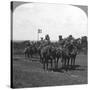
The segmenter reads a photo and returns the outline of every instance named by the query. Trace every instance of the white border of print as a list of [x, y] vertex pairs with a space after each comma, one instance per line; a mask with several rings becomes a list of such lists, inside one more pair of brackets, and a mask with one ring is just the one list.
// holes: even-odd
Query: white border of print
[[[1, 0], [0, 5], [0, 12], [1, 10], [0, 17], [0, 90], [9, 90], [10, 88], [10, 2], [11, 0]], [[41, 89], [45, 90], [47, 89], [56, 90], [54, 89], [61, 90], [59, 89], [64, 90], [78, 90], [76, 89], [81, 90], [79, 89], [84, 90], [90, 90], [90, 86], [89, 84], [87, 85], [74, 85], [64, 86], [52, 87], [36, 88], [26, 88], [27, 90], [32, 89], [41, 90], [39, 89], [43, 90]], [[88, 1], [86, 0], [20, 0], [19, 1], [23, 1], [36, 2], [41, 2], [56, 3], [70, 4], [83, 5], [87, 5], [89, 0]], [[90, 37], [89, 37], [90, 32], [88, 27], [88, 38], [89, 36], [88, 41], [89, 41]], [[89, 60], [90, 56], [88, 59], [88, 63], [89, 63]], [[14, 1], [18, 1], [18, 0], [12, 0]], [[88, 64], [89, 68], [90, 70], [90, 68], [89, 64]], [[22, 90], [25, 90], [25, 88], [23, 89], [22, 87]], [[90, 20], [89, 18], [88, 20]], [[90, 46], [89, 44], [88, 46]], [[90, 72], [89, 73], [90, 75]]]

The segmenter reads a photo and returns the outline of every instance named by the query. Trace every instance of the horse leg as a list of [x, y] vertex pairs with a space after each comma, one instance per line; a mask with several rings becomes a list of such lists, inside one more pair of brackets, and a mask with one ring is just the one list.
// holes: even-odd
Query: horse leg
[[67, 59], [65, 57], [64, 62], [64, 67], [68, 66], [67, 65]]
[[31, 53], [31, 57], [32, 59], [32, 55]]
[[73, 64], [73, 59], [71, 57], [71, 67]]
[[68, 57], [67, 59], [67, 63], [66, 67], [67, 71], [69, 68], [69, 63], [70, 59]]
[[74, 60], [72, 56], [71, 61], [71, 68], [73, 68]]
[[58, 64], [59, 58], [57, 58], [57, 70], [58, 68]]
[[66, 72], [68, 69], [68, 65], [69, 59], [67, 57], [65, 60], [65, 68]]
[[75, 67], [75, 59], [74, 57], [73, 64]]
[[55, 69], [57, 69], [57, 57], [55, 60]]
[[62, 69], [64, 66], [64, 59], [63, 57], [61, 61], [62, 63]]
[[67, 59], [67, 66], [69, 66], [69, 59]]
[[27, 53], [25, 54], [26, 58], [28, 57]]
[[47, 65], [47, 71], [48, 69], [48, 59], [46, 63]]
[[52, 58], [51, 61], [51, 70], [53, 68], [52, 63]]
[[65, 62], [64, 67], [67, 72], [68, 70], [68, 68], [69, 58], [65, 58]]
[[44, 61], [43, 65], [44, 71], [45, 69], [45, 63]]
[[45, 61], [43, 61], [43, 68], [45, 71]]
[[42, 60], [43, 62], [41, 55], [40, 56], [40, 62], [43, 63]]
[[28, 53], [26, 51], [25, 53], [25, 57], [27, 58], [28, 57]]
[[74, 56], [73, 62], [73, 66], [75, 66], [75, 60], [76, 58]]
[[56, 70], [56, 58], [54, 61], [54, 67]]
[[40, 57], [40, 62], [43, 63], [43, 59], [44, 58]]
[[29, 53], [27, 53], [27, 57], [29, 58]]
[[26, 52], [25, 54], [25, 59], [26, 57]]

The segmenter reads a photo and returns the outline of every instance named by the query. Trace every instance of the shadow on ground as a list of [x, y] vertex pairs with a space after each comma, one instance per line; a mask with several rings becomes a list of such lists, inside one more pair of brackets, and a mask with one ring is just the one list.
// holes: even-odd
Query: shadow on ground
[[74, 66], [69, 65], [68, 67], [64, 67], [56, 68], [57, 69], [53, 68], [54, 69], [49, 68], [50, 72], [51, 71], [57, 72], [64, 73], [64, 71], [74, 71], [72, 70], [80, 71], [84, 71], [85, 70], [82, 66], [78, 65], [74, 65]]

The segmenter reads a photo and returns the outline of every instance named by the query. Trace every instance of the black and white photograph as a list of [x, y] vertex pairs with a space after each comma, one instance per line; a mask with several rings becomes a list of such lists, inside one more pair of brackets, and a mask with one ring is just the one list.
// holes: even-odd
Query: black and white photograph
[[10, 9], [11, 15], [11, 88], [25, 88], [40, 87], [61, 86], [73, 85], [88, 84], [88, 6], [86, 5], [63, 4], [57, 3], [49, 3], [35, 2], [13, 1], [9, 4], [11, 5]]

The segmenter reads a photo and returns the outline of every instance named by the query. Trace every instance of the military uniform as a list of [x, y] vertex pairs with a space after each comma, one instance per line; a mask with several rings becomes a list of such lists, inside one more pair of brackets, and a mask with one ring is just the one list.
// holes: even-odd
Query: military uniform
[[45, 38], [44, 43], [45, 47], [46, 45], [50, 45], [51, 41], [50, 43], [50, 39], [49, 35], [46, 35]]
[[59, 35], [59, 39], [58, 43], [59, 47], [62, 47], [63, 46], [63, 42], [62, 35]]

